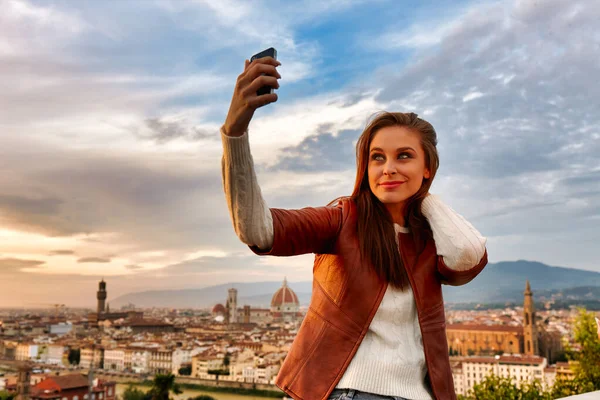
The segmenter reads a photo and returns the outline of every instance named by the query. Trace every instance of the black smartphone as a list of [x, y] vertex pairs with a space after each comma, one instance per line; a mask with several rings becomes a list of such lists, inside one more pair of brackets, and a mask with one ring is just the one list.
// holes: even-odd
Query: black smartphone
[[[250, 62], [255, 61], [253, 60], [257, 59], [270, 56], [277, 60], [277, 50], [273, 47], [271, 47], [256, 54], [251, 57]], [[266, 94], [270, 94], [274, 92], [274, 88], [270, 86], [266, 85], [262, 87], [257, 91], [257, 96], [258, 96]]]

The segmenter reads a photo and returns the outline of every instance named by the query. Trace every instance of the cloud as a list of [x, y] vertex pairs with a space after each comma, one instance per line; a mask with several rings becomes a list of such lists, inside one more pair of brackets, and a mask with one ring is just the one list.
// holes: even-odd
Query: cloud
[[[597, 268], [593, 247], [598, 237], [600, 149], [599, 117], [594, 107], [600, 92], [589, 80], [598, 74], [599, 44], [596, 28], [600, 7], [592, 3], [557, 1], [472, 4], [441, 13], [424, 6], [404, 16], [368, 14], [388, 7], [386, 3], [314, 2], [265, 4], [163, 1], [120, 5], [62, 3], [50, 6], [11, 0], [0, 18], [0, 73], [5, 79], [0, 111], [4, 135], [0, 135], [0, 157], [10, 173], [0, 174], [0, 250], [4, 260], [38, 261], [44, 264], [6, 264], [2, 277], [0, 301], [24, 301], [67, 284], [73, 292], [56, 294], [56, 302], [82, 298], [91, 305], [101, 274], [114, 277], [111, 289], [114, 295], [140, 288], [189, 287], [228, 282], [233, 274], [249, 281], [290, 271], [290, 279], [310, 280], [310, 259], [258, 259], [236, 238], [223, 196], [220, 169], [221, 147], [219, 133], [243, 59], [271, 45], [281, 50], [283, 80], [278, 103], [256, 111], [250, 126], [250, 142], [261, 189], [270, 206], [295, 208], [323, 204], [352, 190], [355, 172], [355, 142], [371, 114], [383, 110], [416, 111], [437, 128], [442, 166], [432, 189], [488, 236], [492, 261], [524, 258], [577, 267]], [[110, 255], [110, 263], [76, 263], [89, 254]], [[351, 32], [342, 29], [357, 20]], [[144, 24], [131, 23], [132, 14]], [[26, 281], [28, 289], [14, 291]]]
[[72, 250], [54, 250], [50, 252], [49, 251], [49, 255], [75, 255], [75, 252]]
[[40, 260], [33, 260], [10, 258], [0, 258], [0, 271], [18, 271], [24, 268], [31, 268], [38, 267], [46, 263]]
[[281, 149], [281, 153], [277, 164], [269, 169], [276, 170], [283, 169], [297, 171], [335, 171], [346, 170], [355, 166], [356, 161], [355, 150], [355, 142], [362, 131], [356, 130], [343, 130], [335, 135], [329, 132], [330, 124], [322, 124], [318, 129], [316, 133], [305, 138], [297, 146], [289, 146]]
[[135, 265], [127, 265], [124, 267], [130, 270], [143, 270], [144, 268], [143, 266]]
[[107, 258], [95, 257], [85, 257], [77, 260], [78, 263], [109, 263], [112, 261], [111, 260]]
[[164, 143], [176, 139], [182, 138], [190, 140], [198, 140], [212, 138], [216, 138], [215, 132], [197, 127], [187, 127], [185, 121], [162, 121], [157, 118], [150, 118], [145, 121], [147, 127], [151, 132], [149, 138], [155, 140], [159, 143]]

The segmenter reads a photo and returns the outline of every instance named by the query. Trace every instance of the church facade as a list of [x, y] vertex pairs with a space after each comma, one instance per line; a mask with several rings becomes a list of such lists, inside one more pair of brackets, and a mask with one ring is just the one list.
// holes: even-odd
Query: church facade
[[550, 363], [555, 359], [562, 350], [562, 344], [559, 336], [554, 332], [547, 332], [540, 323], [536, 321], [536, 315], [532, 292], [529, 281], [527, 281], [524, 294], [523, 313], [523, 322], [521, 326], [468, 324], [448, 324], [446, 330], [450, 355], [458, 355], [462, 356], [473, 355], [484, 355], [488, 356], [506, 354], [521, 354], [546, 357]]

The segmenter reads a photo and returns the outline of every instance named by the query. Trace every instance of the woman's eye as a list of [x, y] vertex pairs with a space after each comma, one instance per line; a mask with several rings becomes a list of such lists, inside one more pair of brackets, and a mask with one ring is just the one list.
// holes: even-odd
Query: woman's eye
[[372, 156], [372, 160], [379, 161], [383, 161], [384, 159], [383, 155], [379, 154], [373, 154]]
[[405, 159], [410, 158], [410, 154], [408, 153], [401, 153], [398, 155], [398, 159]]

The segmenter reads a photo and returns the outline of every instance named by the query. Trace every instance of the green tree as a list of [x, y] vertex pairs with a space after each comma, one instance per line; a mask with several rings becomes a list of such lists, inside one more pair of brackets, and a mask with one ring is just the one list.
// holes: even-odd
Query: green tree
[[225, 354], [223, 361], [223, 366], [224, 364], [225, 369], [229, 369], [228, 368], [230, 364], [230, 359], [229, 354]]
[[179, 375], [190, 376], [192, 372], [192, 367], [188, 365], [189, 366], [184, 366], [178, 369], [178, 373]]
[[568, 353], [571, 358], [576, 361], [574, 368], [575, 375], [578, 381], [583, 384], [587, 382], [593, 383], [593, 390], [600, 390], [600, 339], [598, 333], [598, 327], [596, 322], [594, 313], [588, 312], [583, 308], [579, 308], [574, 326], [575, 342], [579, 343], [580, 350], [575, 352], [568, 348]]
[[14, 393], [10, 393], [6, 391], [0, 391], [0, 400], [13, 400], [15, 396], [15, 394]]
[[80, 362], [80, 349], [70, 349], [68, 355], [68, 360], [70, 365], [78, 365]]
[[157, 374], [154, 378], [150, 392], [151, 396], [151, 400], [169, 400], [169, 393], [172, 392], [175, 394], [179, 394], [182, 393], [177, 383], [175, 383], [175, 376], [172, 374]]
[[200, 396], [192, 397], [188, 398], [188, 400], [217, 400], [213, 397], [208, 395], [198, 395]]
[[550, 391], [550, 398], [554, 399], [567, 397], [592, 391], [594, 390], [594, 383], [589, 381], [585, 381], [578, 377], [574, 379], [567, 379], [561, 378], [556, 380], [553, 386]]
[[132, 385], [129, 385], [125, 390], [123, 393], [123, 400], [150, 400], [151, 397], [149, 393], [145, 393], [141, 390]]
[[524, 383], [519, 385], [510, 378], [506, 377], [500, 377], [492, 374], [483, 379], [480, 383], [474, 385], [467, 396], [459, 396], [463, 400], [528, 400], [552, 400], [549, 394], [544, 392], [539, 381], [536, 380], [531, 383]]

